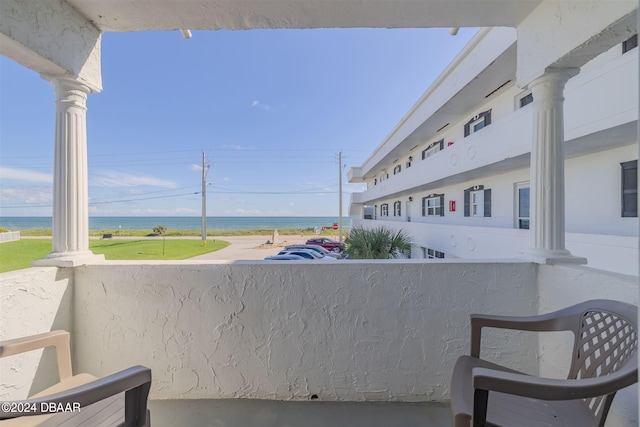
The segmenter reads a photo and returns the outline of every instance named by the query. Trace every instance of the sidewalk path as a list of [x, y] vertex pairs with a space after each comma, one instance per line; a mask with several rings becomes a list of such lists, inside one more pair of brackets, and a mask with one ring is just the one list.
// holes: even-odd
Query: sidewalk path
[[286, 236], [282, 235], [278, 237], [279, 245], [270, 247], [262, 246], [271, 238], [268, 236], [224, 236], [208, 237], [208, 242], [215, 240], [222, 240], [231, 243], [226, 248], [216, 251], [190, 258], [190, 260], [262, 260], [266, 257], [275, 255], [281, 251], [286, 244], [304, 244], [309, 237], [307, 236]]

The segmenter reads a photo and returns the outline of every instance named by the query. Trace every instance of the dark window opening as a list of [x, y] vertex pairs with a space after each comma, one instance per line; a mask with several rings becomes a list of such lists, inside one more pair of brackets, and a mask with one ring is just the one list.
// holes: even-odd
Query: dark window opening
[[394, 216], [401, 216], [401, 203], [400, 201], [396, 201], [395, 203], [394, 201]]
[[631, 37], [622, 43], [622, 53], [624, 54], [637, 47], [638, 43], [637, 38], [637, 34]]
[[464, 190], [464, 217], [471, 217], [476, 216], [479, 217], [491, 217], [491, 189], [484, 189], [483, 185], [470, 187], [469, 189]]
[[518, 213], [517, 211], [518, 220], [517, 229], [529, 229], [530, 221], [530, 187], [523, 187], [518, 189]]
[[442, 150], [443, 150], [444, 146], [444, 139], [441, 139], [441, 140], [433, 143], [429, 145], [426, 149], [422, 151], [422, 160], [424, 160]]
[[519, 99], [519, 107], [521, 108], [533, 102], [533, 95], [534, 94], [530, 93], [525, 96]]
[[632, 161], [621, 163], [621, 180], [622, 178], [621, 186], [622, 190], [621, 199], [621, 217], [638, 217], [638, 189], [637, 160]]
[[491, 124], [491, 110], [488, 110], [477, 115], [464, 125], [464, 138], [475, 132]]
[[444, 216], [444, 194], [432, 194], [422, 198], [422, 216]]

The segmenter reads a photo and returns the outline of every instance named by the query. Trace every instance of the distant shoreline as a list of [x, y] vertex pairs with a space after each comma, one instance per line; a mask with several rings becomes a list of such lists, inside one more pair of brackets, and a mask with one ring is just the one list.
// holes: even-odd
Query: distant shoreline
[[[278, 234], [284, 236], [288, 235], [295, 236], [313, 236], [318, 235], [313, 228], [302, 229], [298, 228], [272, 229], [261, 228], [259, 229], [244, 229], [238, 230], [216, 229], [207, 229], [207, 237], [232, 236], [272, 236], [277, 229]], [[154, 234], [147, 229], [94, 229], [89, 231], [89, 236], [93, 238], [99, 238], [109, 234], [111, 238], [124, 237], [150, 237], [159, 236]], [[202, 237], [202, 231], [197, 229], [185, 230], [177, 229], [177, 230], [168, 229], [166, 233], [166, 237]], [[52, 229], [48, 228], [35, 229], [13, 230], [11, 231], [20, 231], [22, 237], [51, 237], [52, 233]], [[338, 234], [338, 230], [324, 230], [320, 231], [319, 235], [326, 236], [333, 236]], [[343, 233], [346, 234], [347, 227], [343, 227]]]
[[[237, 236], [240, 232], [244, 234], [271, 234], [274, 229], [283, 230], [296, 230], [295, 233], [302, 231], [319, 229], [330, 227], [340, 220], [336, 217], [207, 217], [207, 222], [205, 226], [209, 234], [215, 234], [230, 233]], [[89, 229], [91, 233], [117, 233], [138, 235], [151, 232], [157, 226], [163, 225], [172, 234], [177, 231], [181, 234], [192, 235], [201, 235], [202, 220], [198, 217], [89, 217]], [[52, 227], [52, 217], [0, 217], [0, 228], [31, 233], [35, 230], [41, 234], [47, 234]], [[351, 219], [345, 218], [342, 223], [347, 225]]]

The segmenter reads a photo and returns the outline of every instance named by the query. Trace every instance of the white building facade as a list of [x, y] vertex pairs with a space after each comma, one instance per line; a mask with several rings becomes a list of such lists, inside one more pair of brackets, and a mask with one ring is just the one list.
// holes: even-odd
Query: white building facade
[[[525, 256], [533, 245], [530, 227], [532, 219], [531, 180], [531, 153], [537, 128], [534, 90], [516, 86], [517, 35], [515, 30], [506, 27], [480, 30], [364, 164], [349, 171], [349, 182], [366, 182], [367, 190], [352, 195], [350, 214], [359, 218], [352, 224], [368, 227], [384, 226], [409, 232], [413, 240], [412, 258], [508, 258]], [[559, 148], [564, 159], [564, 187], [565, 246], [575, 261], [594, 268], [632, 275], [638, 275], [637, 167], [638, 69], [637, 36], [633, 36], [571, 72], [564, 88], [564, 141]], [[544, 205], [546, 193], [542, 190], [537, 202]], [[544, 152], [535, 158], [545, 159]], [[554, 214], [542, 212], [541, 216]]]

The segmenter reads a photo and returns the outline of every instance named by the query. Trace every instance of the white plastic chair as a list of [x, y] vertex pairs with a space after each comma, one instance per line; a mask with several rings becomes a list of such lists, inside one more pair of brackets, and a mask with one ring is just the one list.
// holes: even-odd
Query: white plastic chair
[[[454, 368], [451, 387], [451, 406], [454, 427], [509, 426], [525, 427], [530, 426], [604, 426], [610, 406], [617, 391], [637, 382], [637, 353], [638, 343], [637, 326], [638, 308], [628, 303], [606, 300], [592, 300], [545, 315], [526, 317], [516, 317], [481, 315], [471, 315], [471, 356], [460, 356]], [[481, 330], [486, 327], [535, 331], [572, 331], [575, 336], [572, 359], [568, 379], [552, 379], [530, 376], [480, 359]]]

